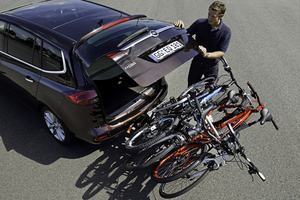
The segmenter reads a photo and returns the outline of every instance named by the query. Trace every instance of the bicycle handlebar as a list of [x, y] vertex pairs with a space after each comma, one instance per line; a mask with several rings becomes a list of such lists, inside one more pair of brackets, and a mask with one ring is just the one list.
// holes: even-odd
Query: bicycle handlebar
[[[263, 105], [262, 104], [256, 91], [250, 83], [251, 82], [247, 82], [247, 84], [249, 88], [251, 91], [251, 95], [255, 98], [256, 98], [259, 104], [259, 105]], [[277, 130], [279, 130], [279, 128], [275, 122], [272, 116], [270, 116], [272, 115], [268, 113], [269, 117], [269, 119], [263, 121], [270, 121], [271, 121], [274, 126], [276, 129]], [[263, 124], [265, 122], [261, 123]], [[266, 117], [268, 117], [267, 115]]]
[[253, 175], [251, 174], [256, 174], [260, 177], [262, 181], [265, 181], [266, 179], [265, 177], [258, 169], [253, 163], [246, 155], [244, 151], [244, 147], [241, 146], [238, 140], [235, 135], [236, 135], [236, 130], [235, 132], [231, 124], [229, 123], [226, 124], [226, 125], [229, 130], [229, 133], [233, 136], [235, 141], [238, 146], [239, 152], [244, 159], [249, 163], [248, 166], [248, 171], [251, 176]]
[[219, 58], [221, 59], [219, 60], [221, 60], [226, 71], [230, 71], [231, 69], [225, 58], [223, 56]]
[[258, 95], [256, 91], [250, 83], [251, 82], [247, 82], [248, 88], [249, 88], [251, 92], [251, 96], [254, 98], [258, 100], [259, 105], [263, 104], [261, 103]]
[[265, 181], [266, 179], [265, 177], [258, 169], [251, 161], [250, 159], [246, 157], [246, 161], [247, 160], [249, 164], [248, 167], [249, 167], [248, 170], [249, 173], [252, 177], [252, 174], [256, 174], [260, 177], [262, 181]]
[[247, 82], [247, 84], [251, 91], [255, 94], [257, 94], [255, 90], [251, 84], [249, 83], [251, 82]]
[[277, 130], [279, 130], [279, 128], [275, 122], [273, 118], [271, 121], [274, 126], [276, 129]]
[[228, 63], [224, 57], [222, 57], [224, 56], [220, 57], [220, 59], [223, 64], [223, 66], [226, 72], [228, 72], [232, 80], [227, 86], [228, 87], [229, 87], [234, 84], [237, 86], [241, 94], [246, 95], [246, 94], [241, 86], [239, 85], [234, 77], [230, 67]]

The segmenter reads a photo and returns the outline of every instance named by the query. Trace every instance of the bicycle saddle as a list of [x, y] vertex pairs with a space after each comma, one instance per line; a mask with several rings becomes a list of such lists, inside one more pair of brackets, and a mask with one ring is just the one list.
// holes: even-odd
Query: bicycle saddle
[[272, 121], [273, 117], [272, 116], [268, 110], [267, 108], [263, 108], [260, 113], [261, 114], [260, 123], [262, 125], [266, 122]]
[[226, 106], [230, 105], [232, 103], [237, 103], [238, 101], [238, 97], [236, 96], [236, 92], [233, 90], [232, 90], [228, 92], [227, 96], [228, 100], [223, 104]]

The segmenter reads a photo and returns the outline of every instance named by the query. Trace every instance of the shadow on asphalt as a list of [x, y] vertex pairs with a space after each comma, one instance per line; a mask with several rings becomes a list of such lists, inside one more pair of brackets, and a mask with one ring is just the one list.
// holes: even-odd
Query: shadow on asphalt
[[45, 165], [49, 165], [61, 158], [67, 158], [74, 159], [83, 157], [99, 149], [99, 146], [95, 145], [91, 145], [83, 141], [79, 141], [70, 146], [64, 146], [55, 141], [55, 140], [48, 131], [42, 118], [36, 111], [32, 110], [18, 100], [12, 95], [0, 88], [0, 103], [1, 107], [0, 114], [0, 136], [7, 152], [13, 150], [22, 155], [38, 163]]
[[125, 166], [125, 162], [129, 159], [129, 155], [125, 153], [125, 148], [122, 144], [125, 140], [124, 134], [116, 138], [107, 141], [99, 145], [92, 145], [83, 141], [78, 141], [70, 146], [64, 146], [55, 141], [55, 140], [48, 131], [41, 116], [36, 111], [32, 110], [18, 100], [12, 95], [7, 92], [0, 87], [0, 104], [2, 108], [0, 114], [0, 136], [7, 152], [12, 150], [38, 163], [45, 165], [49, 165], [61, 158], [75, 159], [84, 157], [94, 152], [99, 151], [100, 157], [90, 164], [86, 169], [79, 177], [75, 185], [78, 188], [85, 188], [86, 190], [82, 198], [89, 199], [101, 192], [105, 191], [111, 199], [146, 199], [157, 184], [150, 179], [150, 169], [146, 169], [138, 171], [130, 172], [126, 171]]
[[125, 166], [126, 161], [131, 157], [126, 152], [125, 148], [123, 144], [125, 140], [123, 135], [108, 141], [102, 144], [100, 148], [100, 156], [92, 163], [91, 163], [81, 175], [75, 185], [79, 188], [85, 188], [86, 191], [82, 197], [84, 199], [89, 199], [100, 193], [106, 192], [111, 200], [116, 199], [149, 199], [149, 195], [157, 184], [151, 180], [150, 176], [151, 166], [148, 167], [148, 168], [135, 171], [126, 171]]

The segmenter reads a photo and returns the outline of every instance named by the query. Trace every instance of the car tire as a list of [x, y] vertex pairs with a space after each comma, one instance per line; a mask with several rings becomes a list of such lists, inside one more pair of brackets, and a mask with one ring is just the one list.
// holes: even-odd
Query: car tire
[[58, 142], [63, 145], [68, 145], [72, 144], [75, 140], [75, 138], [74, 136], [69, 130], [63, 122], [63, 121], [59, 119], [49, 107], [45, 106], [44, 106], [42, 110], [42, 115], [43, 117], [47, 128], [51, 134], [56, 140]]

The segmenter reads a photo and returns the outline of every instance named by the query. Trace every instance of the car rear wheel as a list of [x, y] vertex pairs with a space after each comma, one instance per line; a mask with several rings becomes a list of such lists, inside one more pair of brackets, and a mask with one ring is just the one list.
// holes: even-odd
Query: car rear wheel
[[55, 115], [51, 109], [46, 106], [45, 105], [42, 111], [45, 122], [48, 129], [52, 135], [59, 143], [64, 145], [68, 145], [74, 142], [75, 138], [72, 134], [64, 124], [62, 120], [61, 120]]

